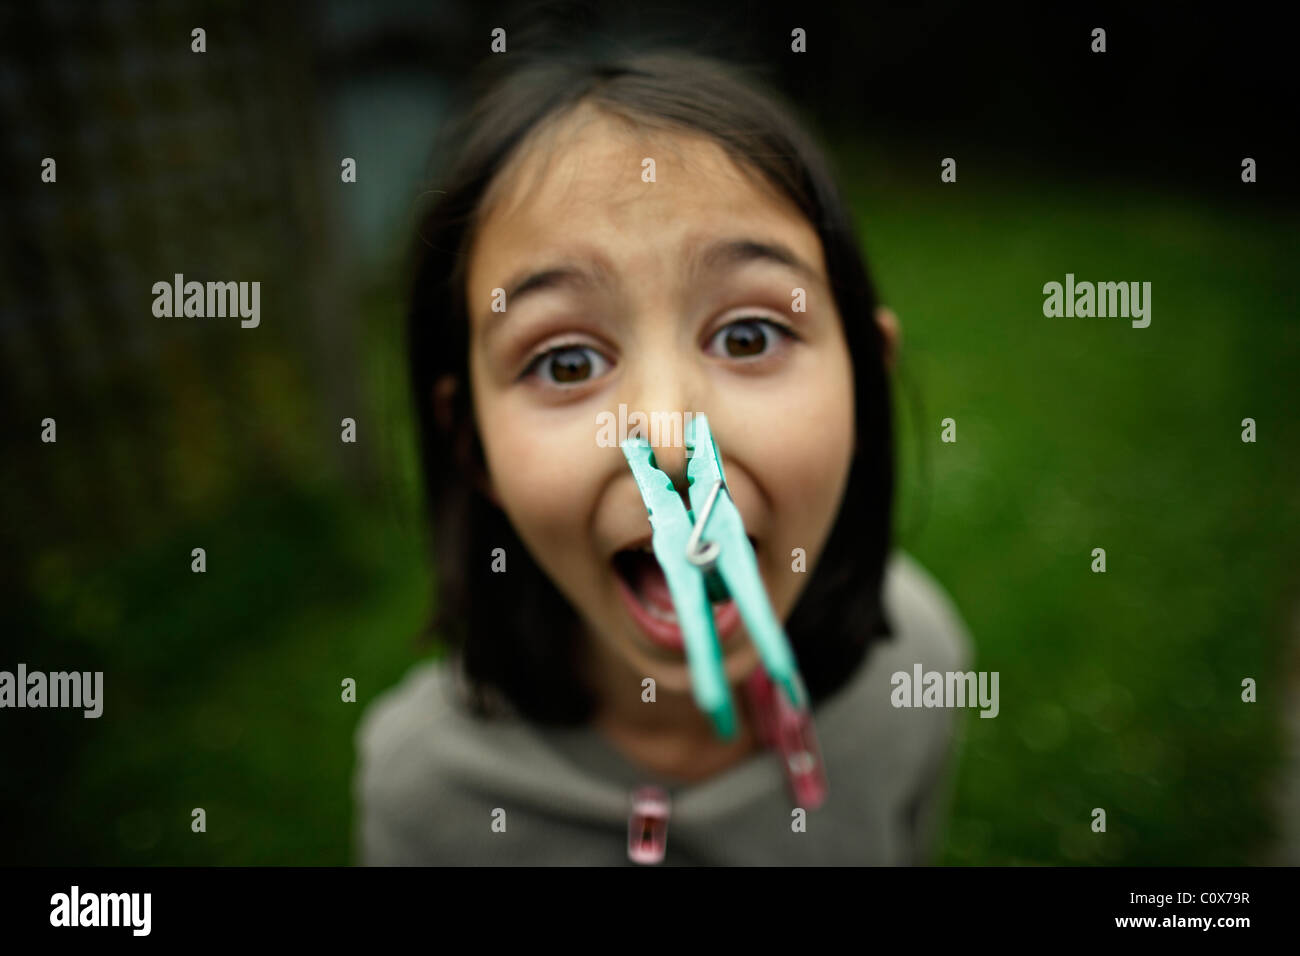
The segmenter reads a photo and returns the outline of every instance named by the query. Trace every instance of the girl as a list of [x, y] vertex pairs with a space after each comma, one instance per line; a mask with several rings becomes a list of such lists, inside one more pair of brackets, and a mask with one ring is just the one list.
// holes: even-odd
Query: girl
[[[369, 708], [357, 732], [360, 856], [374, 864], [615, 864], [628, 862], [629, 793], [648, 783], [667, 792], [667, 864], [911, 863], [929, 860], [955, 734], [951, 711], [891, 707], [891, 674], [965, 669], [970, 650], [964, 628], [940, 589], [913, 560], [890, 552], [893, 458], [888, 375], [899, 333], [892, 314], [879, 308], [844, 205], [822, 155], [779, 100], [730, 67], [693, 53], [644, 53], [599, 63], [559, 59], [525, 63], [487, 89], [451, 136], [457, 147], [435, 205], [421, 224], [409, 325], [410, 365], [436, 552], [439, 632], [451, 650], [446, 660], [422, 663]], [[715, 620], [740, 725], [733, 740], [721, 740], [692, 700], [689, 671], [661, 570], [643, 551], [652, 529], [621, 449], [598, 439], [598, 423], [621, 410], [647, 415], [706, 414], [774, 609], [784, 623], [810, 698], [830, 791], [814, 812], [793, 805], [779, 759], [763, 747], [742, 690], [760, 663], [732, 609], [717, 605]], [[655, 448], [656, 464], [684, 489], [685, 450], [668, 441]]]

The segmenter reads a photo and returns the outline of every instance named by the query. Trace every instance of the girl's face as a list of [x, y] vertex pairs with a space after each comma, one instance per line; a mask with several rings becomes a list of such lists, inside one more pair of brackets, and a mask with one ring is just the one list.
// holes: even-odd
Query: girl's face
[[[661, 415], [707, 414], [736, 504], [752, 541], [777, 617], [787, 619], [828, 537], [846, 485], [855, 436], [852, 365], [828, 282], [820, 240], [796, 207], [756, 182], [708, 138], [637, 130], [584, 104], [502, 177], [471, 248], [467, 274], [472, 398], [491, 491], [528, 550], [585, 621], [593, 657], [620, 669], [638, 695], [641, 677], [655, 677], [658, 693], [689, 694], [689, 673], [680, 643], [664, 639], [665, 597], [639, 560], [623, 554], [649, 541], [652, 527], [621, 448], [608, 445], [601, 413]], [[715, 609], [729, 681], [743, 680], [759, 661], [734, 613]], [[684, 489], [685, 449], [659, 444], [656, 463]], [[505, 312], [493, 310], [495, 288], [506, 290]], [[795, 311], [799, 288], [807, 310]]]

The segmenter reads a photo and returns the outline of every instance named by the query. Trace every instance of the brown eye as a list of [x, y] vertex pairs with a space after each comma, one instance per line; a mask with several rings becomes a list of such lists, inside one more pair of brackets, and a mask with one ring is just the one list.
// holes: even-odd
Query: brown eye
[[790, 333], [777, 323], [763, 319], [746, 319], [729, 324], [718, 331], [710, 343], [710, 351], [722, 357], [741, 359], [745, 359], [763, 355], [780, 342], [779, 336], [792, 337]]
[[541, 354], [524, 374], [529, 375], [536, 373], [547, 383], [561, 386], [579, 384], [603, 374], [608, 362], [600, 353], [588, 346], [568, 345], [555, 348]]
[[591, 375], [592, 363], [582, 349], [566, 349], [552, 354], [551, 361], [552, 375], [557, 382], [567, 383], [585, 380]]

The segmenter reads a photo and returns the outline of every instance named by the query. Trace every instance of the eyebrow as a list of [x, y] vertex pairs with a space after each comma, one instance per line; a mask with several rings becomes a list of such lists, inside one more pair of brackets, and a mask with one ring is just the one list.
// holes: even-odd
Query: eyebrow
[[572, 286], [581, 289], [596, 285], [609, 285], [611, 280], [610, 268], [600, 259], [594, 259], [565, 261], [513, 279], [502, 287], [506, 292], [506, 312], [488, 312], [485, 333], [495, 331], [510, 314], [510, 308], [528, 295], [565, 286]]
[[761, 240], [746, 238], [720, 240], [710, 244], [698, 253], [694, 260], [696, 270], [707, 272], [733, 268], [752, 262], [765, 262], [783, 266], [817, 282], [823, 281], [819, 272], [793, 252], [789, 247], [777, 240]]
[[[802, 259], [783, 243], [773, 239], [730, 238], [714, 241], [696, 252], [688, 261], [693, 279], [701, 274], [737, 268], [752, 262], [764, 262], [785, 267], [817, 283], [826, 282], [820, 272]], [[613, 271], [603, 254], [596, 252], [586, 259], [572, 258], [524, 275], [505, 286], [507, 308], [528, 295], [548, 289], [570, 286], [578, 288], [613, 285]], [[489, 319], [504, 318], [506, 313], [489, 314]]]
[[586, 287], [611, 284], [612, 274], [603, 257], [594, 257], [586, 265], [577, 260], [564, 262], [527, 275], [505, 287], [507, 305], [513, 304], [526, 295], [546, 289], [569, 285], [577, 287]]

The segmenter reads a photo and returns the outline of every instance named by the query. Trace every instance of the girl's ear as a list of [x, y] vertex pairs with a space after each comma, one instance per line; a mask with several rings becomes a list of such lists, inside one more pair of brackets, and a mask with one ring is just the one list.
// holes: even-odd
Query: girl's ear
[[887, 369], [892, 370], [895, 364], [897, 355], [901, 345], [901, 329], [896, 315], [889, 307], [882, 305], [877, 308], [875, 315], [875, 320], [882, 335], [884, 347], [884, 358]]
[[475, 487], [499, 508], [500, 502], [490, 475], [487, 471], [479, 444], [476, 440], [472, 418], [467, 412], [458, 416], [457, 412], [460, 382], [456, 375], [447, 374], [440, 377], [434, 384], [433, 391], [434, 418], [440, 430], [450, 435], [456, 463], [463, 473], [472, 475]]

